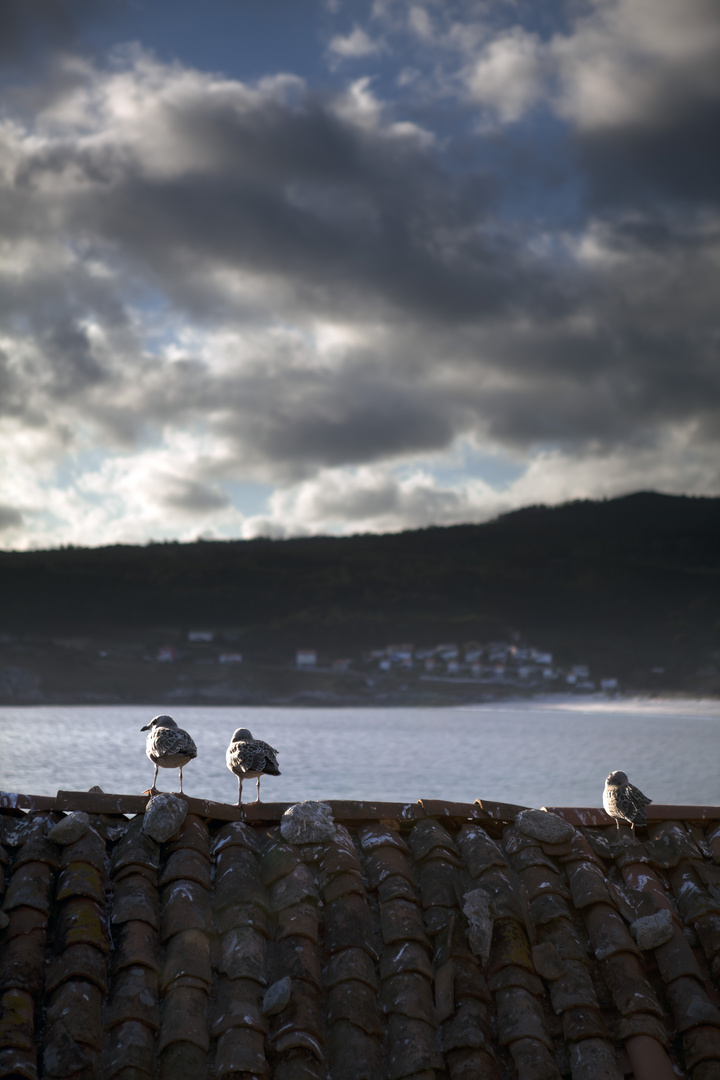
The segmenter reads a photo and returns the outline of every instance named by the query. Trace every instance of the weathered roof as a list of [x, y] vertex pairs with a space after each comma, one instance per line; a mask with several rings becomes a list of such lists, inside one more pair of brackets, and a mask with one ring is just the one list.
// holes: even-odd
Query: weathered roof
[[[619, 829], [599, 810], [555, 809], [556, 817], [504, 805], [330, 803], [336, 828], [322, 842], [292, 843], [280, 830], [282, 804], [251, 806], [244, 822], [236, 808], [191, 799], [181, 829], [162, 844], [143, 832], [144, 798], [61, 792], [56, 799], [0, 795], [0, 887], [7, 924], [0, 932], [0, 1077], [101, 1077], [112, 1080], [256, 1077], [280, 1080], [437, 1080], [552, 1080], [616, 1080], [631, 1073], [639, 1080], [720, 1079], [720, 808], [650, 806], [648, 830]], [[92, 826], [72, 843], [53, 843], [47, 830], [70, 810], [90, 813]]]

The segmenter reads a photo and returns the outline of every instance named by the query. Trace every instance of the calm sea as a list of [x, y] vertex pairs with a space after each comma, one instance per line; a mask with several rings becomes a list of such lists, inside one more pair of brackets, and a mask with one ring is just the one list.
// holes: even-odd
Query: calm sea
[[[432, 798], [472, 801], [478, 797], [533, 806], [562, 805], [600, 806], [605, 775], [620, 768], [655, 802], [720, 804], [720, 702], [571, 699], [551, 700], [456, 708], [397, 708], [295, 709], [291, 708], [177, 707], [171, 711], [177, 723], [189, 731], [198, 745], [198, 758], [184, 770], [184, 788], [189, 795], [231, 802], [237, 799], [237, 782], [225, 766], [225, 751], [234, 728], [243, 726], [278, 749], [282, 776], [261, 780], [263, 801], [339, 798], [403, 801]], [[51, 795], [59, 789], [85, 790], [96, 784], [109, 792], [138, 793], [149, 787], [154, 769], [144, 754], [145, 736], [139, 729], [162, 709], [150, 706], [42, 706], [0, 708], [0, 790]], [[177, 772], [160, 770], [160, 789], [177, 790]], [[255, 784], [247, 781], [244, 796], [254, 798]]]

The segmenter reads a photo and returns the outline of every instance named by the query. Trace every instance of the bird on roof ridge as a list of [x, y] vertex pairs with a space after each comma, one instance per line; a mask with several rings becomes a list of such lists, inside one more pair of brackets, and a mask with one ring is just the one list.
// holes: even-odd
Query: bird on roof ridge
[[610, 773], [606, 779], [603, 795], [603, 805], [606, 812], [615, 819], [618, 831], [621, 821], [629, 824], [634, 832], [635, 825], [647, 825], [646, 808], [653, 801], [642, 793], [638, 788], [629, 783], [627, 775], [622, 771], [615, 771]]
[[238, 778], [238, 806], [242, 806], [242, 784], [244, 779], [256, 778], [257, 782], [255, 803], [259, 802], [259, 785], [261, 775], [281, 775], [277, 761], [278, 751], [265, 742], [253, 738], [248, 728], [239, 728], [234, 732], [226, 753], [226, 765]]
[[179, 768], [180, 795], [183, 793], [182, 780], [182, 768], [191, 760], [197, 757], [197, 748], [193, 740], [187, 732], [179, 727], [169, 714], [158, 715], [147, 725], [140, 729], [148, 732], [146, 743], [146, 754], [155, 766], [153, 784], [146, 794], [154, 795], [158, 793], [157, 784], [158, 768]]

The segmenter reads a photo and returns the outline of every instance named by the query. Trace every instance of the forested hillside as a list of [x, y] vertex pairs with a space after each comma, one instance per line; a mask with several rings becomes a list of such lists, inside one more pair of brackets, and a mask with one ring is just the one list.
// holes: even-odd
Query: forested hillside
[[431, 528], [392, 535], [214, 542], [0, 553], [0, 633], [15, 635], [140, 634], [160, 629], [181, 635], [195, 626], [232, 629], [243, 652], [260, 660], [281, 661], [300, 646], [356, 650], [405, 639], [415, 644], [500, 638], [512, 630], [568, 659], [604, 660], [609, 671], [648, 665], [702, 665], [720, 646], [720, 499], [675, 497], [642, 493], [604, 502], [573, 502], [556, 508], [530, 507], [483, 525]]

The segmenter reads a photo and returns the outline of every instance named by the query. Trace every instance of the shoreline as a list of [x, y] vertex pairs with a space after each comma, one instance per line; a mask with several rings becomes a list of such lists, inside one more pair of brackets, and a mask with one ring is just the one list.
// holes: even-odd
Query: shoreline
[[58, 707], [92, 708], [101, 706], [154, 708], [167, 707], [319, 709], [454, 708], [460, 709], [498, 705], [517, 705], [529, 703], [541, 707], [610, 710], [637, 709], [645, 705], [655, 707], [664, 704], [720, 705], [720, 696], [683, 690], [672, 691], [642, 690], [609, 693], [599, 691], [592, 693], [535, 692], [516, 693], [509, 688], [506, 693], [479, 695], [475, 697], [456, 695], [417, 695], [409, 693], [378, 694], [371, 698], [322, 692], [262, 697], [258, 696], [189, 695], [181, 698], [172, 694], [148, 697], [140, 695], [121, 698], [110, 694], [89, 694], [28, 698], [21, 700], [0, 700], [0, 709]]

